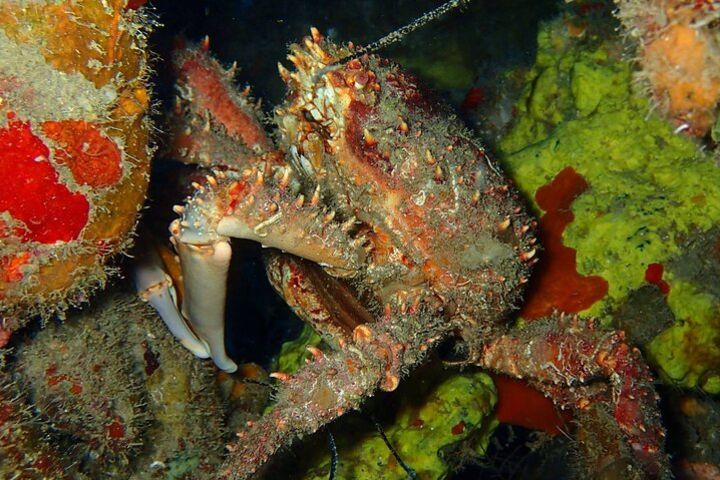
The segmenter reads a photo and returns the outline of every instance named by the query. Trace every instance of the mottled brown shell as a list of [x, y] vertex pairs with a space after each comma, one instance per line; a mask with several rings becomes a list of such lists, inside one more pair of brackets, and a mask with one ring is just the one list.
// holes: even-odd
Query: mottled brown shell
[[533, 222], [527, 215], [516, 192], [475, 138], [447, 108], [429, 95], [412, 76], [384, 59], [366, 55], [335, 65], [331, 62], [345, 51], [317, 36], [305, 38], [304, 47], [293, 45], [289, 58], [298, 67], [295, 73], [280, 70], [290, 87], [287, 103], [277, 111], [282, 137], [292, 155], [291, 164], [309, 183], [320, 185], [329, 202], [345, 217], [357, 217], [364, 225], [373, 247], [367, 274], [371, 282], [385, 286], [385, 295], [406, 296], [409, 287], [429, 284], [436, 295], [453, 303], [471, 317], [495, 317], [517, 302], [519, 288], [527, 279], [529, 262], [534, 256]]

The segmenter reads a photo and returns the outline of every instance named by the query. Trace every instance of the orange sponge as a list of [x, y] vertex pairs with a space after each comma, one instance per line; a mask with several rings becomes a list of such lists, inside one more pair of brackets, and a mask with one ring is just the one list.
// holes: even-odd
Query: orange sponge
[[713, 26], [720, 18], [718, 2], [698, 0], [616, 0], [619, 6], [618, 15], [628, 30], [639, 37], [641, 42], [639, 57], [643, 73], [650, 83], [653, 97], [667, 116], [673, 120], [680, 129], [693, 136], [703, 137], [716, 122], [720, 97], [720, 35]]

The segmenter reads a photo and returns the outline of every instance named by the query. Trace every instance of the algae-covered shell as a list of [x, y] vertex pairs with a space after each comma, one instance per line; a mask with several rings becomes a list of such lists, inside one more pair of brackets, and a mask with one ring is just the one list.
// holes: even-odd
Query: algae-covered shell
[[70, 479], [76, 472], [69, 459], [62, 456], [57, 448], [46, 441], [48, 430], [48, 424], [41, 421], [33, 411], [30, 405], [24, 401], [22, 388], [11, 379], [11, 375], [4, 371], [0, 371], [0, 478], [47, 479]]
[[18, 351], [18, 371], [23, 381], [27, 384], [34, 407], [49, 419], [57, 430], [73, 438], [73, 448], [80, 450], [78, 454], [87, 459], [87, 470], [99, 473], [107, 469], [108, 465], [116, 463], [127, 465], [132, 457], [138, 454], [144, 433], [150, 420], [145, 410], [149, 398], [142, 388], [142, 377], [133, 366], [133, 359], [123, 336], [124, 324], [133, 318], [127, 308], [116, 309], [115, 313], [94, 309], [62, 324], [50, 324]]
[[49, 324], [25, 345], [19, 345], [14, 367], [17, 383], [27, 390], [27, 398], [39, 417], [52, 427], [46, 435], [46, 443], [62, 452], [61, 460], [66, 464], [77, 464], [78, 472], [94, 478], [110, 474], [114, 478], [163, 478], [171, 472], [175, 478], [205, 478], [221, 461], [225, 427], [226, 409], [212, 366], [197, 361], [174, 340], [151, 309], [128, 295], [107, 294], [102, 296], [94, 306], [60, 324]]

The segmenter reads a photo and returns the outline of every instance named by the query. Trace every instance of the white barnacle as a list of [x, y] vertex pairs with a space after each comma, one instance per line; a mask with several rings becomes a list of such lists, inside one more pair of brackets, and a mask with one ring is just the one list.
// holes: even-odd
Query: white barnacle
[[265, 229], [271, 225], [279, 221], [282, 216], [282, 212], [278, 210], [278, 212], [262, 222], [258, 224], [253, 228], [253, 232], [259, 237], [262, 238], [266, 237], [268, 233]]
[[423, 206], [426, 200], [426, 194], [425, 190], [420, 190], [419, 192], [415, 194], [411, 197], [413, 202], [418, 206], [421, 207]]
[[298, 152], [297, 146], [293, 145], [290, 148], [290, 159], [291, 163], [295, 170], [306, 176], [315, 176], [315, 170], [311, 162], [303, 155]]

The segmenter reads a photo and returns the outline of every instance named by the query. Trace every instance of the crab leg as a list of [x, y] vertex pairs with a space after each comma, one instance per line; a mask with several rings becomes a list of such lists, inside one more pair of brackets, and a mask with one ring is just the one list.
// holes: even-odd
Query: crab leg
[[171, 123], [172, 127], [169, 153], [184, 162], [207, 166], [220, 165], [241, 168], [254, 162], [261, 156], [275, 149], [258, 119], [260, 110], [250, 97], [248, 88], [238, 94], [232, 83], [235, 67], [226, 70], [208, 54], [209, 42], [207, 37], [199, 47], [187, 47], [175, 53], [174, 63], [177, 74], [176, 89], [178, 93]]
[[[576, 317], [571, 319], [563, 317], [534, 322], [528, 327], [499, 336], [485, 345], [478, 365], [518, 378], [528, 379], [546, 395], [561, 399], [561, 408], [573, 408], [581, 413], [599, 402], [610, 405], [613, 417], [629, 446], [631, 461], [636, 473], [648, 475], [648, 478], [663, 478], [669, 472], [668, 459], [664, 452], [663, 443], [664, 433], [657, 405], [658, 398], [652, 386], [652, 377], [638, 349], [630, 347], [625, 341], [623, 332], [597, 329], [593, 321], [586, 323]], [[606, 380], [609, 388], [597, 390], [597, 380]]]
[[173, 279], [168, 274], [160, 256], [154, 245], [147, 245], [148, 242], [142, 242], [132, 269], [134, 283], [140, 298], [150, 304], [158, 313], [174, 336], [190, 351], [199, 358], [209, 358], [210, 354], [205, 343], [200, 341], [184, 320], [177, 307], [177, 295]]
[[350, 274], [356, 268], [357, 250], [362, 240], [354, 241], [333, 221], [334, 213], [320, 206], [320, 191], [315, 189], [306, 200], [305, 195], [298, 194], [300, 187], [290, 168], [283, 166], [283, 157], [274, 147], [258, 119], [261, 110], [250, 100], [248, 89], [238, 94], [232, 84], [233, 68], [225, 70], [208, 53], [209, 42], [206, 38], [199, 47], [184, 48], [175, 54], [175, 65], [178, 76], [174, 128], [171, 141], [171, 152], [186, 162], [208, 166], [221, 165], [232, 170], [217, 170], [204, 186], [197, 185], [197, 192], [186, 208], [178, 207], [178, 212], [185, 212], [182, 220], [171, 224], [173, 239], [182, 262], [187, 292], [182, 311], [208, 349], [216, 364], [224, 370], [233, 371], [237, 366], [225, 355], [223, 327], [224, 323], [225, 285], [231, 254], [229, 237], [244, 238], [299, 255], [335, 269], [337, 273]]
[[359, 299], [357, 292], [341, 279], [335, 278], [327, 274], [315, 264], [297, 257], [275, 251], [268, 251], [265, 255], [266, 270], [271, 284], [278, 293], [300, 318], [321, 335], [326, 343], [335, 347], [351, 340], [352, 333], [358, 325], [374, 323], [374, 319], [368, 310], [366, 303]]
[[338, 275], [353, 275], [362, 259], [364, 238], [352, 238], [348, 228], [353, 223], [335, 218], [335, 213], [322, 205], [320, 190], [316, 188], [310, 198], [306, 200], [290, 167], [272, 166], [264, 162], [240, 172], [217, 170], [214, 176], [208, 176], [205, 185], [196, 185], [196, 193], [186, 206], [175, 208], [184, 216], [171, 225], [170, 230], [181, 261], [186, 294], [182, 309], [184, 315], [190, 322], [200, 338], [208, 343], [210, 354], [217, 365], [224, 370], [233, 371], [237, 367], [225, 354], [223, 331], [227, 273], [231, 257], [230, 237], [256, 241], [267, 247], [273, 247], [316, 262]]
[[220, 240], [208, 245], [194, 245], [177, 241], [176, 246], [183, 268], [183, 276], [185, 284], [185, 297], [182, 304], [182, 313], [185, 318], [189, 319], [195, 332], [206, 345], [210, 355], [216, 365], [221, 369], [228, 372], [233, 372], [237, 370], [237, 365], [226, 355], [224, 343], [224, 308], [226, 297], [226, 290], [225, 286], [231, 255], [230, 243], [226, 240]]
[[315, 352], [315, 360], [291, 376], [283, 373], [271, 374], [281, 382], [274, 409], [255, 422], [248, 422], [247, 429], [238, 433], [238, 442], [228, 446], [230, 455], [221, 471], [221, 478], [234, 480], [247, 478], [261, 468], [277, 450], [300, 437], [311, 433], [350, 410], [358, 408], [363, 400], [372, 395], [378, 388], [390, 392], [398, 386], [400, 374], [421, 361], [425, 352], [450, 333], [451, 323], [435, 317], [424, 315], [397, 317], [398, 311], [371, 324], [360, 325], [353, 331], [352, 340], [339, 351], [327, 353]]

